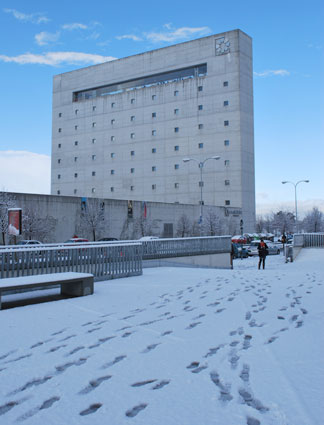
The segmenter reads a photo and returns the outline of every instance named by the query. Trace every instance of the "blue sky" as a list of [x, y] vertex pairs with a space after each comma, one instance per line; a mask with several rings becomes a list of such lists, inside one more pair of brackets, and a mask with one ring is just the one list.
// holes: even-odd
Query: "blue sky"
[[324, 212], [323, 69], [323, 6], [319, 0], [299, 2], [289, 0], [257, 1], [252, 0], [224, 2], [210, 0], [199, 3], [192, 1], [165, 1], [157, 3], [149, 1], [98, 2], [62, 1], [15, 1], [3, 0], [0, 11], [0, 83], [1, 95], [0, 110], [1, 122], [0, 145], [0, 189], [19, 192], [49, 193], [50, 172], [52, 79], [54, 75], [115, 58], [119, 58], [212, 34], [239, 28], [253, 38], [256, 187], [257, 213], [294, 208], [294, 189], [292, 185], [281, 185], [282, 180], [296, 181], [309, 178], [310, 183], [298, 185], [298, 204], [301, 213], [317, 205]]

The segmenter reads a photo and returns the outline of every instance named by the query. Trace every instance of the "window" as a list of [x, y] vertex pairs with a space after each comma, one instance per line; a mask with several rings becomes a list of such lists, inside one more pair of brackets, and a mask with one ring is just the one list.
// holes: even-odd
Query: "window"
[[178, 133], [179, 131], [179, 127], [175, 127], [174, 130], [175, 133]]
[[78, 125], [75, 125], [75, 130], [78, 130]]
[[198, 86], [198, 90], [199, 92], [203, 91], [203, 86]]
[[177, 145], [175, 146], [174, 147], [174, 151], [179, 151], [179, 146]]
[[198, 105], [198, 110], [203, 110], [203, 105]]
[[78, 146], [78, 141], [75, 141], [74, 144], [76, 146]]
[[156, 153], [156, 148], [152, 148], [152, 153]]
[[58, 128], [58, 132], [61, 133], [62, 132], [62, 128]]
[[114, 125], [115, 123], [115, 119], [112, 119], [111, 121], [111, 125]]
[[92, 111], [96, 111], [96, 106], [92, 106]]
[[60, 118], [62, 117], [62, 113], [60, 112], [58, 115], [59, 119]]
[[155, 172], [156, 170], [156, 166], [152, 166], [152, 172]]
[[77, 178], [78, 177], [78, 173], [74, 173], [74, 178]]
[[223, 103], [224, 107], [229, 105], [229, 101], [227, 100], [226, 99]]
[[224, 163], [225, 166], [229, 166], [230, 162], [229, 160], [225, 160]]
[[92, 124], [92, 128], [96, 127], [96, 122], [93, 122]]
[[131, 156], [135, 156], [135, 151], [131, 151], [130, 154]]
[[96, 143], [96, 139], [94, 137], [92, 140], [92, 144], [95, 144]]
[[112, 159], [113, 158], [115, 157], [115, 153], [111, 153], [110, 155]]
[[179, 169], [179, 164], [175, 164], [174, 167], [174, 169], [177, 169], [175, 170]]
[[203, 129], [203, 124], [198, 124], [198, 129]]
[[92, 188], [92, 193], [95, 193], [96, 191], [96, 189], [94, 188]]
[[199, 187], [203, 187], [204, 186], [204, 182], [203, 181], [199, 181]]
[[224, 121], [224, 126], [229, 126], [229, 121], [227, 120]]
[[110, 187], [110, 191], [113, 192], [114, 192], [114, 187]]
[[152, 184], [152, 190], [156, 190], [156, 184]]
[[230, 205], [230, 200], [225, 200], [225, 205], [228, 206]]
[[111, 136], [111, 141], [115, 141], [115, 136]]
[[134, 186], [130, 186], [130, 190], [133, 191], [134, 191]]
[[225, 180], [224, 182], [226, 186], [229, 186], [230, 184], [230, 180]]
[[135, 104], [135, 99], [133, 97], [131, 100], [131, 104]]
[[135, 121], [135, 116], [131, 116], [130, 121]]
[[180, 91], [176, 90], [174, 92], [174, 96], [178, 96], [179, 92]]
[[61, 143], [59, 143], [58, 146], [59, 150], [61, 147]]
[[111, 108], [114, 108], [116, 104], [113, 102], [111, 104]]
[[202, 149], [204, 147], [204, 143], [199, 143], [198, 146], [199, 149]]
[[74, 157], [74, 162], [77, 162], [78, 158], [79, 157]]
[[115, 170], [113, 169], [111, 169], [110, 174], [113, 175], [115, 174]]
[[228, 85], [228, 81], [224, 81], [223, 84], [224, 87], [227, 87]]
[[59, 173], [57, 176], [58, 179], [61, 179], [61, 175]]
[[156, 118], [156, 112], [153, 112], [152, 114], [152, 118]]
[[135, 168], [131, 168], [130, 170], [130, 174], [131, 172], [132, 174], [135, 172]]
[[156, 95], [154, 95], [156, 94], [152, 95], [152, 100], [155, 100], [156, 99]]
[[179, 183], [174, 183], [174, 186], [176, 189], [179, 188]]
[[92, 155], [92, 160], [96, 160], [96, 155]]
[[131, 139], [134, 139], [135, 137], [135, 133], [131, 133], [130, 136]]
[[152, 130], [152, 136], [156, 136], [156, 130]]
[[96, 172], [94, 171], [92, 171], [92, 176], [95, 176], [96, 174]]
[[61, 159], [59, 159], [57, 161], [59, 165], [61, 163]]
[[74, 194], [77, 194], [77, 189], [74, 189]]
[[224, 140], [224, 146], [229, 146], [230, 143], [229, 140]]
[[60, 195], [60, 190], [57, 190], [57, 195]]
[[177, 109], [174, 109], [174, 114], [177, 115], [179, 114], [179, 109], [175, 108]]
[[79, 110], [77, 108], [75, 111], [75, 115], [78, 115]]

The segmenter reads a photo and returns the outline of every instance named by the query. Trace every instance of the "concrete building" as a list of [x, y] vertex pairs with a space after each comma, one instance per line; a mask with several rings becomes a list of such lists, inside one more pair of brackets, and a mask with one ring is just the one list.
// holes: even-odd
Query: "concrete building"
[[[255, 217], [255, 194], [253, 104], [252, 39], [240, 30], [235, 30], [88, 67], [54, 76], [53, 89], [52, 170], [51, 193], [55, 195], [81, 196], [117, 199], [174, 203], [199, 204], [202, 184], [204, 205], [241, 208], [245, 231], [254, 231]], [[184, 157], [201, 161], [214, 156], [220, 156], [219, 160], [211, 160], [204, 163], [202, 183], [198, 164], [193, 161], [183, 162]]]

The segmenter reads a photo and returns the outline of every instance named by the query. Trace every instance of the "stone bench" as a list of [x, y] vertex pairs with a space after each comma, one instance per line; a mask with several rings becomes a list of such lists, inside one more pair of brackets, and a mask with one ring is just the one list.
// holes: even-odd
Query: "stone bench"
[[17, 277], [0, 279], [0, 310], [1, 308], [1, 298], [2, 294], [16, 292], [26, 292], [35, 289], [46, 289], [51, 286], [56, 285], [60, 285], [61, 289], [61, 294], [73, 296], [84, 296], [93, 294], [94, 290], [94, 277], [92, 274], [71, 272], [67, 272], [63, 273], [58, 273]]

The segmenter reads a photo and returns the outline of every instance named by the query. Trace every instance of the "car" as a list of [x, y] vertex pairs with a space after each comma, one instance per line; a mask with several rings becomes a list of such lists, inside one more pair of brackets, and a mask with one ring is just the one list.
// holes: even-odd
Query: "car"
[[89, 242], [88, 239], [82, 238], [72, 238], [68, 240], [63, 243], [80, 243]]
[[[251, 256], [255, 256], [259, 255], [258, 248], [260, 241], [253, 241], [248, 248], [248, 255]], [[273, 242], [265, 241], [268, 247], [268, 255], [273, 255], [280, 254], [280, 249], [277, 245], [272, 243]]]
[[17, 245], [38, 245], [43, 244], [39, 241], [35, 240], [22, 240], [18, 242]]
[[236, 243], [233, 243], [233, 257], [236, 258], [247, 258], [248, 256], [248, 250], [240, 244]]
[[152, 236], [144, 236], [140, 238], [139, 241], [145, 241], [158, 240], [159, 238], [160, 237]]
[[101, 242], [114, 241], [118, 241], [118, 239], [116, 238], [111, 237], [107, 237], [105, 238], [101, 238], [97, 241]]

